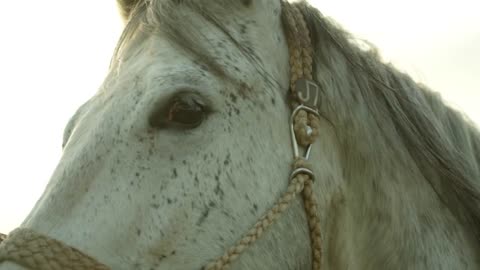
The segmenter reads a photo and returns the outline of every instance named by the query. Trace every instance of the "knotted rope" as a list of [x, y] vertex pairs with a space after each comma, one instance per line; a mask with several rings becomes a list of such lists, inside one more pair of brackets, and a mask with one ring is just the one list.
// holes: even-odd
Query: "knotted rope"
[[[312, 189], [314, 180], [312, 170], [307, 158], [295, 157], [293, 165], [293, 173], [286, 191], [269, 211], [268, 210], [237, 244], [231, 248], [221, 257], [204, 267], [205, 270], [226, 270], [231, 264], [244, 250], [255, 242], [285, 211], [298, 194], [302, 193], [303, 202], [306, 213], [310, 234], [312, 257], [312, 270], [319, 270], [321, 265], [321, 240], [320, 223], [317, 214], [317, 206]], [[5, 236], [0, 234], [0, 262], [9, 260], [31, 269], [44, 270], [54, 270], [58, 269], [71, 270], [109, 270], [109, 268], [85, 254], [58, 241], [25, 228], [14, 230], [5, 240]], [[304, 18], [297, 5], [283, 2], [283, 18], [290, 56], [289, 60], [291, 69], [290, 87], [292, 106], [297, 107], [303, 102], [297, 98], [297, 81], [302, 80], [312, 80], [313, 51], [307, 26]], [[297, 144], [307, 148], [318, 138], [320, 124], [318, 116], [308, 110], [300, 109], [293, 119], [293, 128]]]
[[30, 269], [41, 270], [109, 270], [109, 268], [83, 253], [74, 248], [68, 246], [59, 241], [37, 233], [32, 230], [23, 228], [19, 228], [10, 233], [8, 237], [0, 245], [0, 262], [9, 260]]

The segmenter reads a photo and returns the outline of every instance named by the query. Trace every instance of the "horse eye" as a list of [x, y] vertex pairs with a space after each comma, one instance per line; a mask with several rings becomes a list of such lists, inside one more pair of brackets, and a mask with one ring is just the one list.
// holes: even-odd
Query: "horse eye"
[[188, 129], [192, 129], [197, 127], [204, 121], [207, 112], [206, 107], [199, 96], [191, 94], [176, 96], [169, 103], [162, 111], [153, 115], [150, 120], [150, 124], [154, 127], [170, 127]]

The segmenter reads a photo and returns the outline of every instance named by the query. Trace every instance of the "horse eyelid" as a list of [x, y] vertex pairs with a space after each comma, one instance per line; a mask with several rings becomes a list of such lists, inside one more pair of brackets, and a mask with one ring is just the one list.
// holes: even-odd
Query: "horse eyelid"
[[197, 104], [201, 106], [204, 117], [203, 121], [205, 121], [208, 117], [214, 110], [212, 108], [212, 102], [210, 98], [206, 95], [197, 90], [186, 88], [173, 92], [169, 97], [165, 98], [163, 102], [157, 103], [151, 113], [148, 120], [151, 127], [163, 129], [163, 128], [167, 128], [170, 126], [175, 126], [174, 123], [169, 123], [167, 117], [171, 108], [173, 104], [179, 100], [184, 100], [190, 97]]

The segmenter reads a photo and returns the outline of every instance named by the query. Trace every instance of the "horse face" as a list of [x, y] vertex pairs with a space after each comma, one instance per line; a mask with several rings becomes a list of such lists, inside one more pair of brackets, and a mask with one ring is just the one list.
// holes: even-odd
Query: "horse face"
[[[206, 1], [152, 1], [136, 6], [129, 0], [129, 21], [109, 74], [98, 93], [79, 109], [66, 129], [63, 156], [46, 190], [23, 225], [63, 241], [97, 258], [114, 269], [197, 269], [221, 254], [244, 234], [274, 202], [287, 185], [292, 156], [288, 128], [289, 111], [285, 101], [289, 81], [287, 45], [282, 30], [280, 1]], [[278, 224], [277, 231], [299, 231], [282, 237], [266, 236], [237, 265], [242, 269], [278, 268], [286, 260], [308, 253], [302, 248], [295, 249], [291, 242], [295, 239], [309, 240], [305, 231], [292, 229], [302, 213], [298, 204], [286, 220]], [[275, 249], [290, 246], [279, 258]], [[270, 250], [260, 258], [254, 255], [266, 248]]]

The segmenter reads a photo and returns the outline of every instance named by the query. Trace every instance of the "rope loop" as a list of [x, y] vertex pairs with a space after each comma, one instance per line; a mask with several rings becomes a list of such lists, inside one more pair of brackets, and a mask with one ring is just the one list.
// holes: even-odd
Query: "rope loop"
[[318, 138], [320, 125], [320, 121], [317, 115], [313, 114], [315, 113], [308, 112], [302, 109], [294, 117], [294, 129], [297, 140], [300, 146], [307, 147], [314, 143], [317, 138]]

